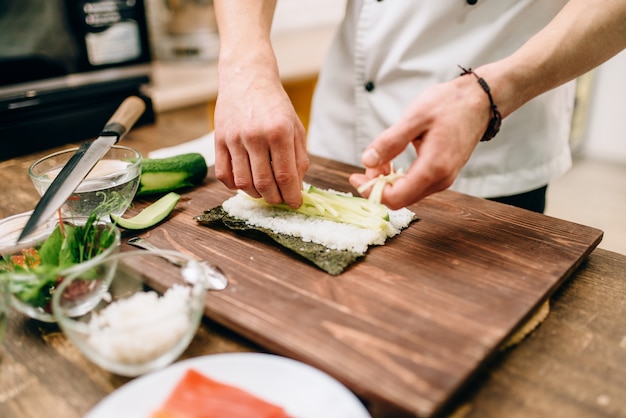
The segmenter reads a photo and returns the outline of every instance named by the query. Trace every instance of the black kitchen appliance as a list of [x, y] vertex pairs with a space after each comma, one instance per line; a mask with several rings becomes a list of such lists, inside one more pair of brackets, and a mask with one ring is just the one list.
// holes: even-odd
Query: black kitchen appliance
[[146, 111], [136, 125], [154, 122], [155, 117], [150, 98], [141, 91], [150, 81], [150, 51], [144, 2], [139, 0], [0, 0], [0, 161], [17, 156], [69, 143], [83, 141], [96, 136], [110, 116], [126, 97], [136, 94], [146, 102]]

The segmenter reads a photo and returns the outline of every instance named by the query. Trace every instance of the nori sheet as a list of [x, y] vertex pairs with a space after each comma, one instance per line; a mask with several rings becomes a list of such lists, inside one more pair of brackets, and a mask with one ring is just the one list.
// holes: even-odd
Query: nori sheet
[[215, 228], [222, 226], [235, 231], [256, 231], [260, 232], [282, 246], [296, 253], [312, 263], [319, 268], [331, 275], [338, 275], [360, 258], [364, 257], [363, 254], [351, 252], [346, 250], [332, 250], [320, 244], [309, 242], [305, 242], [301, 238], [274, 232], [269, 229], [246, 224], [244, 220], [237, 219], [231, 216], [220, 206], [206, 210], [202, 214], [193, 218], [202, 225]]

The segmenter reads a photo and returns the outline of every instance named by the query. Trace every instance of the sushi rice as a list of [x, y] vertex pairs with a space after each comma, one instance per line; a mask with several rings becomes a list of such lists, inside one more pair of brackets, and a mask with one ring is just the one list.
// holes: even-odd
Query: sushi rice
[[411, 210], [404, 208], [397, 210], [389, 210], [389, 221], [383, 229], [375, 230], [362, 228], [351, 224], [337, 222], [312, 216], [308, 216], [280, 208], [262, 204], [250, 198], [243, 191], [223, 202], [222, 207], [230, 216], [244, 221], [249, 225], [268, 229], [276, 233], [284, 234], [300, 238], [304, 241], [316, 243], [333, 250], [345, 250], [364, 255], [370, 245], [383, 245], [388, 238], [398, 234], [411, 223], [415, 215]]

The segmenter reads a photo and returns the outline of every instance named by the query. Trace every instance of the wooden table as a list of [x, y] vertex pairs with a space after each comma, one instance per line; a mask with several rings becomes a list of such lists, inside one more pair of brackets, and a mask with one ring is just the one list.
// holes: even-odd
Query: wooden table
[[[597, 248], [552, 297], [551, 313], [539, 328], [519, 345], [500, 354], [480, 377], [454, 401], [457, 407], [452, 417], [563, 417], [626, 416], [626, 260], [626, 256]], [[38, 323], [15, 313], [11, 316], [0, 355], [0, 417], [80, 417], [108, 394], [130, 380], [106, 372], [85, 360], [70, 344], [55, 325]], [[143, 152], [196, 138], [208, 132], [207, 109], [203, 106], [160, 114], [156, 124], [135, 129], [124, 138], [125, 143]], [[0, 181], [3, 186], [0, 198], [0, 218], [32, 209], [39, 198], [25, 173], [28, 166], [42, 153], [0, 162]], [[264, 350], [206, 318], [183, 358], [215, 353]], [[394, 412], [375, 404], [368, 404], [374, 416], [389, 417], [395, 416]]]

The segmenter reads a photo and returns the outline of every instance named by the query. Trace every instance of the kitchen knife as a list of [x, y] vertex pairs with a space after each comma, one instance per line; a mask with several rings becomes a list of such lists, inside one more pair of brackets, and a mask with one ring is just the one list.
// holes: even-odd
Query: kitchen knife
[[62, 206], [97, 163], [113, 145], [117, 143], [131, 128], [143, 113], [145, 109], [145, 102], [137, 96], [131, 96], [126, 98], [105, 125], [98, 138], [92, 141], [83, 144], [66, 164], [54, 180], [41, 198], [21, 233], [18, 239], [18, 243], [34, 231], [39, 226], [51, 218], [58, 209]]

